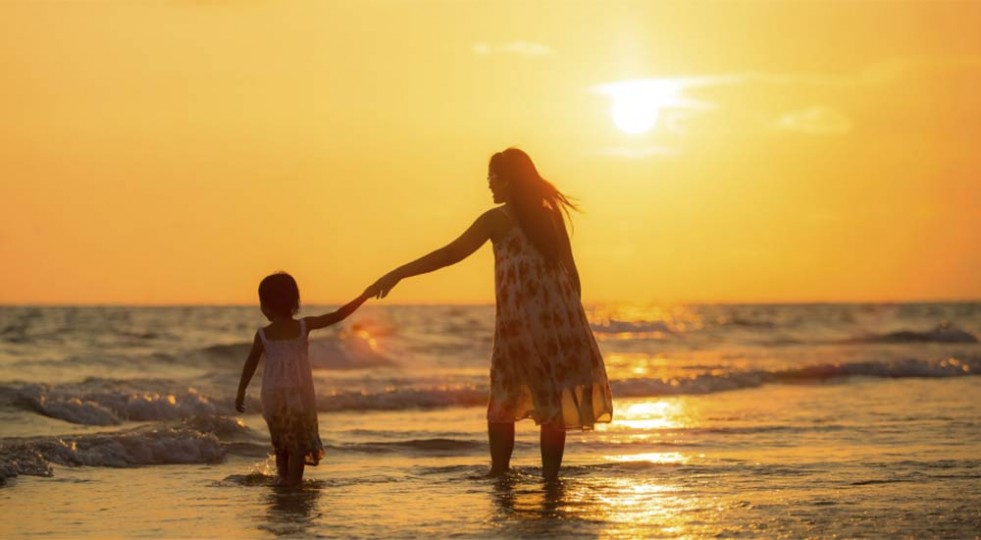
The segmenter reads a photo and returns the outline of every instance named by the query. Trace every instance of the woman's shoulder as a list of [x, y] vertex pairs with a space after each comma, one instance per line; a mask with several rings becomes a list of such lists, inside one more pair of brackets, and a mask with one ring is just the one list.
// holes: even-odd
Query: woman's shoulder
[[501, 205], [490, 209], [485, 212], [478, 218], [478, 222], [482, 223], [486, 227], [490, 237], [494, 239], [498, 238], [512, 229], [514, 222], [505, 205]]
[[493, 226], [508, 228], [514, 223], [514, 218], [506, 205], [501, 205], [492, 208], [484, 212], [479, 219], [484, 220], [489, 224]]

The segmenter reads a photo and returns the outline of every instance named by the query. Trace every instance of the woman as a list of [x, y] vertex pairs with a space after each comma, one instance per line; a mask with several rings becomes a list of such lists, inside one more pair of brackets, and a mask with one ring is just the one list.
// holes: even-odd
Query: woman
[[592, 429], [596, 422], [610, 422], [612, 415], [612, 400], [603, 361], [581, 304], [580, 282], [563, 216], [575, 207], [566, 196], [540, 176], [528, 154], [513, 147], [490, 157], [488, 180], [494, 202], [504, 204], [482, 214], [460, 237], [442, 248], [391, 271], [376, 282], [381, 299], [401, 280], [460, 262], [491, 239], [495, 255], [496, 323], [491, 372], [491, 393], [487, 416], [493, 476], [507, 472], [514, 444], [514, 422], [529, 417], [541, 426], [540, 438], [543, 474], [548, 481], [557, 478], [563, 455], [566, 429]]

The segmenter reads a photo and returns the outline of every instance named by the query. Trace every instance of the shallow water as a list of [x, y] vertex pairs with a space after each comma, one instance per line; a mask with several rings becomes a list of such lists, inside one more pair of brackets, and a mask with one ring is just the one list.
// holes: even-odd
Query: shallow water
[[[230, 404], [247, 344], [260, 320], [249, 308], [0, 308], [0, 430], [0, 522], [13, 537], [314, 537], [708, 537], [977, 537], [981, 532], [981, 383], [977, 335], [981, 335], [981, 307], [976, 304], [756, 306], [654, 308], [596, 307], [589, 312], [608, 363], [616, 397], [614, 422], [589, 433], [569, 433], [562, 481], [552, 486], [540, 481], [536, 427], [520, 422], [512, 474], [500, 479], [484, 478], [488, 462], [483, 408], [493, 311], [486, 306], [368, 308], [338, 331], [326, 331], [315, 344], [321, 431], [329, 456], [319, 467], [309, 468], [300, 491], [276, 487], [264, 424], [258, 414], [234, 415]], [[249, 392], [256, 399], [259, 380]]]

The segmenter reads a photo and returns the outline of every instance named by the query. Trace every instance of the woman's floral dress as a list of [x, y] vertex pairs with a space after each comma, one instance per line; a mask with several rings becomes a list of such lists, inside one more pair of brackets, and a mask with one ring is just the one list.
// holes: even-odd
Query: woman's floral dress
[[491, 367], [491, 394], [487, 417], [490, 422], [512, 422], [530, 417], [537, 423], [563, 429], [592, 429], [596, 422], [610, 422], [612, 418], [612, 398], [602, 357], [593, 335], [580, 300], [567, 270], [561, 264], [549, 264], [529, 240], [505, 206], [503, 210], [513, 224], [508, 232], [494, 242], [496, 299], [496, 325]]
[[264, 347], [265, 361], [262, 381], [261, 398], [263, 416], [269, 429], [275, 452], [303, 452], [306, 465], [317, 465], [324, 455], [324, 449], [320, 439], [311, 367], [308, 358], [308, 341], [305, 321], [300, 319], [300, 337], [290, 340], [268, 340], [263, 330], [258, 331]]

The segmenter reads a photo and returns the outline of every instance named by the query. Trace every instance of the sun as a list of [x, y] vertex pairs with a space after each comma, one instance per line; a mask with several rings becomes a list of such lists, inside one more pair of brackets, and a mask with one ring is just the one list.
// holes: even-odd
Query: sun
[[642, 134], [647, 132], [655, 125], [659, 115], [659, 109], [657, 105], [642, 95], [625, 93], [618, 96], [614, 96], [611, 108], [611, 114], [614, 124], [623, 132], [629, 134]]
[[667, 79], [643, 79], [616, 82], [600, 86], [597, 90], [611, 99], [611, 115], [614, 125], [625, 134], [638, 135], [651, 131], [656, 125], [663, 109], [683, 105], [686, 101], [680, 96], [683, 85], [678, 81]]

